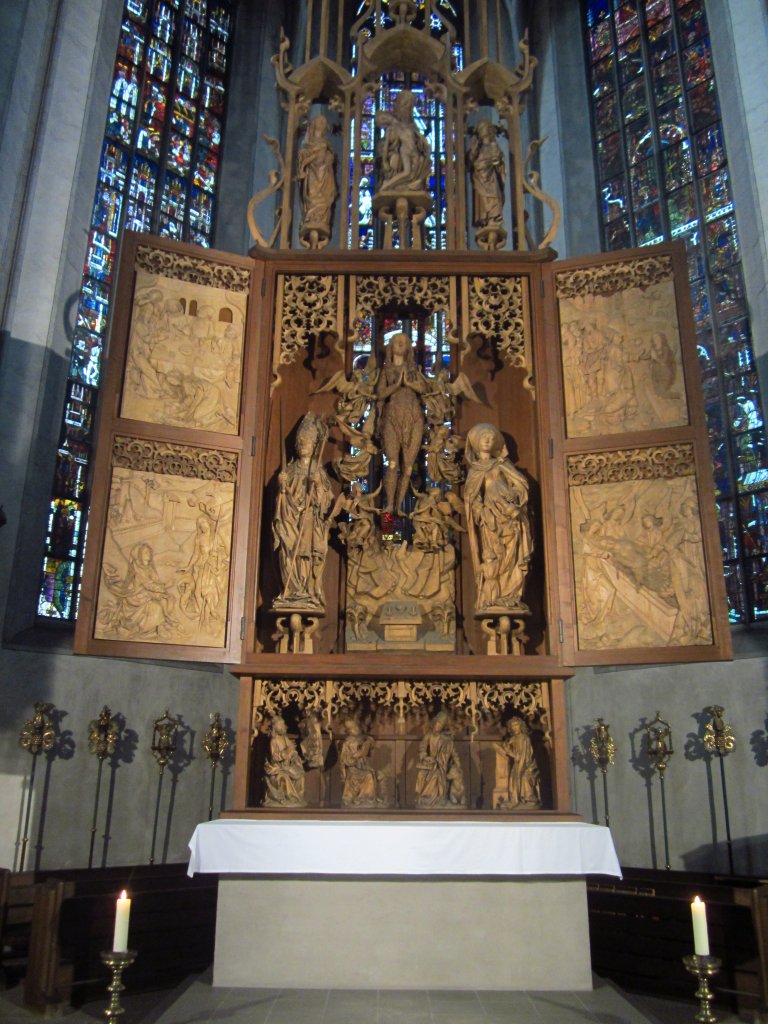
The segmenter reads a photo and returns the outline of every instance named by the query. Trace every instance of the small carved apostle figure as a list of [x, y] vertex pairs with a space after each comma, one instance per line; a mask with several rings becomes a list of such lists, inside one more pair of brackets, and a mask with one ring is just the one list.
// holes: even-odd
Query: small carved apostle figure
[[377, 393], [381, 442], [388, 463], [384, 483], [386, 512], [399, 512], [409, 486], [411, 474], [422, 443], [425, 424], [424, 410], [420, 396], [429, 388], [422, 371], [416, 366], [410, 338], [404, 332], [391, 336], [387, 349], [385, 362], [377, 383]]
[[272, 720], [270, 731], [269, 756], [264, 767], [264, 778], [266, 789], [264, 806], [304, 806], [304, 768], [294, 741], [288, 736], [286, 723], [280, 715]]
[[423, 192], [427, 189], [431, 160], [429, 141], [419, 130], [414, 121], [415, 95], [409, 90], [402, 90], [396, 97], [392, 112], [380, 111], [376, 122], [385, 129], [381, 153], [382, 173], [379, 192]]
[[331, 224], [333, 205], [338, 194], [335, 172], [335, 155], [326, 137], [329, 129], [328, 120], [322, 115], [317, 115], [310, 121], [304, 142], [298, 154], [297, 176], [300, 186], [302, 205], [302, 218], [300, 230], [301, 243], [309, 249], [321, 249], [327, 244], [332, 231]]
[[[507, 237], [503, 227], [504, 188], [506, 179], [506, 167], [502, 152], [496, 141], [496, 129], [490, 121], [483, 119], [478, 123], [476, 132], [467, 155], [467, 163], [470, 170], [473, 192], [473, 225], [484, 230], [486, 247], [493, 250]], [[478, 232], [478, 244], [483, 243]]]
[[416, 803], [418, 807], [441, 807], [464, 804], [465, 792], [463, 770], [455, 748], [453, 736], [449, 728], [449, 716], [447, 711], [441, 710], [435, 715], [421, 741], [417, 766], [416, 791]]
[[273, 607], [280, 610], [325, 611], [322, 578], [327, 554], [330, 523], [329, 511], [333, 501], [330, 479], [320, 461], [328, 429], [321, 418], [310, 412], [305, 415], [299, 427], [296, 438], [297, 456], [279, 474], [279, 491], [273, 524], [274, 548], [278, 550], [283, 588]]
[[532, 551], [532, 540], [528, 509], [528, 483], [524, 475], [511, 463], [500, 431], [492, 424], [482, 423], [471, 428], [467, 435], [465, 457], [468, 469], [464, 492], [467, 523], [476, 587], [476, 613], [529, 611], [521, 600]]
[[317, 712], [309, 711], [300, 723], [302, 738], [300, 744], [302, 756], [310, 769], [322, 768], [324, 764], [324, 753], [321, 722]]
[[523, 806], [532, 808], [540, 806], [540, 773], [536, 763], [527, 725], [522, 718], [515, 716], [508, 721], [506, 728], [507, 734], [501, 742], [496, 744], [497, 764], [496, 772], [497, 778], [494, 800], [495, 806], [510, 809]]
[[348, 718], [344, 724], [346, 735], [340, 748], [339, 763], [343, 786], [342, 797], [342, 806], [374, 807], [382, 805], [386, 802], [382, 792], [384, 773], [373, 768], [370, 760], [374, 744], [373, 739], [364, 733], [359, 722], [353, 718]]

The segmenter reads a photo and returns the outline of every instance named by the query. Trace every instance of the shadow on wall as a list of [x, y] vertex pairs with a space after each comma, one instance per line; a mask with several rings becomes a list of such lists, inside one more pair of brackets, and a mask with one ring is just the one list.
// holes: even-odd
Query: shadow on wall
[[[735, 875], [765, 876], [768, 872], [768, 834], [735, 838], [732, 843], [734, 870]], [[685, 870], [729, 874], [728, 844], [725, 840], [712, 844], [704, 844], [683, 855]]]

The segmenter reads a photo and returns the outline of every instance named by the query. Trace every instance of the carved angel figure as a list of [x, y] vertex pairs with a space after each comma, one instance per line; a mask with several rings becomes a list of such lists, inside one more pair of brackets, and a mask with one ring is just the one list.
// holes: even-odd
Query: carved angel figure
[[439, 487], [428, 487], [424, 492], [416, 492], [416, 503], [410, 517], [414, 527], [413, 547], [417, 549], [436, 552], [443, 550], [448, 542], [448, 533], [450, 529], [463, 531], [464, 527], [453, 518], [454, 514], [463, 512], [464, 508], [459, 498], [449, 490], [444, 495]]
[[528, 509], [528, 484], [524, 475], [510, 463], [501, 432], [492, 424], [482, 423], [471, 428], [467, 435], [465, 457], [468, 469], [464, 492], [467, 523], [476, 587], [476, 613], [496, 611], [527, 611], [522, 596], [532, 551], [532, 540]]
[[330, 523], [329, 510], [334, 500], [330, 480], [320, 461], [327, 434], [327, 427], [321, 418], [310, 412], [304, 416], [296, 436], [297, 455], [279, 475], [279, 491], [273, 524], [274, 548], [278, 551], [283, 588], [273, 607], [279, 609], [323, 611], [325, 605], [322, 584], [322, 577], [327, 554]]
[[451, 382], [448, 371], [445, 367], [441, 367], [432, 378], [428, 379], [429, 386], [424, 399], [427, 410], [427, 418], [430, 425], [439, 426], [455, 418], [456, 410], [456, 400], [459, 396], [478, 403], [480, 399], [475, 392], [467, 375], [462, 372], [458, 373], [455, 379]]
[[348, 495], [342, 492], [337, 499], [330, 517], [335, 519], [341, 512], [346, 512], [349, 518], [339, 526], [339, 534], [342, 541], [347, 547], [348, 551], [369, 547], [374, 543], [376, 536], [374, 517], [379, 511], [376, 505], [376, 500], [381, 490], [381, 485], [373, 492], [365, 494], [359, 482], [354, 482]]
[[506, 735], [502, 741], [495, 745], [497, 758], [495, 802], [496, 806], [510, 809], [522, 806], [537, 807], [541, 806], [540, 787], [540, 773], [536, 763], [527, 725], [522, 718], [515, 716], [509, 720], [506, 729]]
[[382, 793], [383, 773], [374, 769], [371, 765], [370, 758], [374, 743], [373, 739], [365, 734], [356, 719], [350, 718], [344, 722], [346, 735], [340, 749], [339, 762], [343, 785], [342, 806], [381, 806], [386, 802]]
[[467, 163], [470, 170], [473, 192], [473, 225], [480, 228], [494, 227], [503, 228], [503, 210], [506, 169], [503, 154], [496, 140], [496, 129], [490, 121], [483, 119], [478, 122], [475, 136], [472, 141], [467, 156]]
[[336, 157], [327, 140], [328, 122], [321, 113], [311, 119], [299, 155], [295, 174], [301, 190], [301, 202], [302, 212], [300, 234], [302, 245], [309, 249], [323, 249], [331, 235], [331, 217], [333, 206], [339, 191], [336, 185]]
[[441, 710], [435, 715], [421, 741], [417, 766], [416, 791], [416, 806], [421, 807], [440, 807], [463, 804], [465, 792], [463, 770], [455, 749], [453, 736], [448, 728], [449, 718], [447, 711]]
[[459, 484], [463, 478], [463, 469], [457, 457], [464, 447], [464, 439], [458, 435], [450, 433], [446, 425], [442, 424], [432, 428], [429, 433], [427, 442], [425, 446], [428, 474], [431, 480], [452, 484]]
[[377, 115], [377, 123], [385, 129], [381, 152], [382, 176], [379, 192], [426, 192], [431, 166], [431, 152], [427, 138], [420, 132], [414, 121], [415, 95], [409, 90], [402, 90], [395, 99], [392, 112], [382, 111]]
[[350, 424], [358, 423], [364, 415], [366, 407], [375, 397], [375, 386], [379, 376], [379, 372], [377, 368], [364, 367], [353, 370], [348, 380], [343, 370], [339, 370], [328, 380], [313, 393], [321, 393], [335, 390], [339, 395], [336, 405], [338, 416]]
[[304, 768], [294, 741], [288, 736], [286, 722], [279, 715], [272, 720], [270, 731], [269, 755], [264, 767], [264, 779], [266, 791], [263, 805], [304, 806]]
[[397, 333], [391, 337], [387, 349], [385, 363], [378, 380], [377, 389], [381, 443], [388, 463], [384, 481], [386, 511], [393, 512], [399, 511], [408, 489], [411, 475], [423, 438], [425, 419], [421, 397], [430, 387], [421, 370], [416, 366], [411, 341], [406, 333]]

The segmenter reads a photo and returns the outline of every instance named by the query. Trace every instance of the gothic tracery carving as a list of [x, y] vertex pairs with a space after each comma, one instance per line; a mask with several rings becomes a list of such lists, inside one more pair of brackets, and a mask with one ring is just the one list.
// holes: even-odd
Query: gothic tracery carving
[[570, 298], [586, 295], [608, 295], [634, 287], [644, 288], [672, 277], [672, 258], [666, 254], [661, 256], [643, 257], [633, 260], [605, 264], [598, 266], [561, 272], [556, 275], [556, 294], [558, 299]]
[[236, 292], [247, 292], [250, 286], [250, 270], [246, 268], [211, 262], [191, 256], [156, 249], [141, 245], [137, 249], [135, 268], [157, 275]]
[[526, 320], [522, 278], [517, 276], [473, 276], [468, 278], [469, 286], [469, 334], [478, 334], [486, 336], [494, 342], [507, 365], [520, 367], [526, 370], [525, 386], [533, 391], [532, 372], [532, 357]]
[[149, 472], [172, 476], [179, 476], [233, 483], [237, 480], [238, 458], [236, 453], [116, 435], [113, 440], [112, 465], [138, 472]]
[[567, 456], [568, 482], [570, 486], [577, 486], [638, 480], [668, 479], [694, 475], [695, 469], [693, 448], [689, 443], [642, 448], [635, 448]]
[[326, 333], [338, 333], [337, 310], [339, 289], [341, 278], [336, 274], [320, 275], [288, 275], [280, 275], [279, 280], [282, 290], [279, 315], [276, 319], [277, 342], [273, 370], [277, 374], [279, 366], [291, 364], [299, 351], [308, 347], [311, 338]]

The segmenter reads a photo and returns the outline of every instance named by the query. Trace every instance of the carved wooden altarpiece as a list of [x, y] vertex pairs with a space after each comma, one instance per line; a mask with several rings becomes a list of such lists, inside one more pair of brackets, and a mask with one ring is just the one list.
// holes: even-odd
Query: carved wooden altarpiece
[[[451, 25], [437, 36], [419, 26], [416, 5], [400, 4], [392, 25], [358, 36], [356, 76], [322, 55], [295, 70], [286, 62], [287, 40], [274, 61], [287, 113], [287, 141], [271, 184], [279, 219], [272, 239], [259, 234], [252, 205], [248, 219], [260, 243], [246, 259], [133, 234], [123, 242], [76, 645], [82, 653], [224, 662], [240, 680], [235, 814], [569, 815], [564, 689], [575, 665], [712, 660], [731, 655], [683, 248], [674, 244], [576, 261], [557, 261], [549, 246], [559, 215], [522, 154], [521, 116], [536, 62], [521, 43], [522, 63], [513, 73], [484, 57], [455, 72], [450, 64]], [[432, 210], [429, 161], [408, 95], [381, 113], [373, 205], [379, 250], [358, 248], [365, 174], [356, 153], [365, 101], [390, 70], [406, 73], [443, 106], [454, 176], [446, 176], [444, 249], [426, 249]], [[533, 202], [553, 213], [538, 245], [527, 226]], [[340, 124], [342, 144], [332, 140], [331, 124]]]

